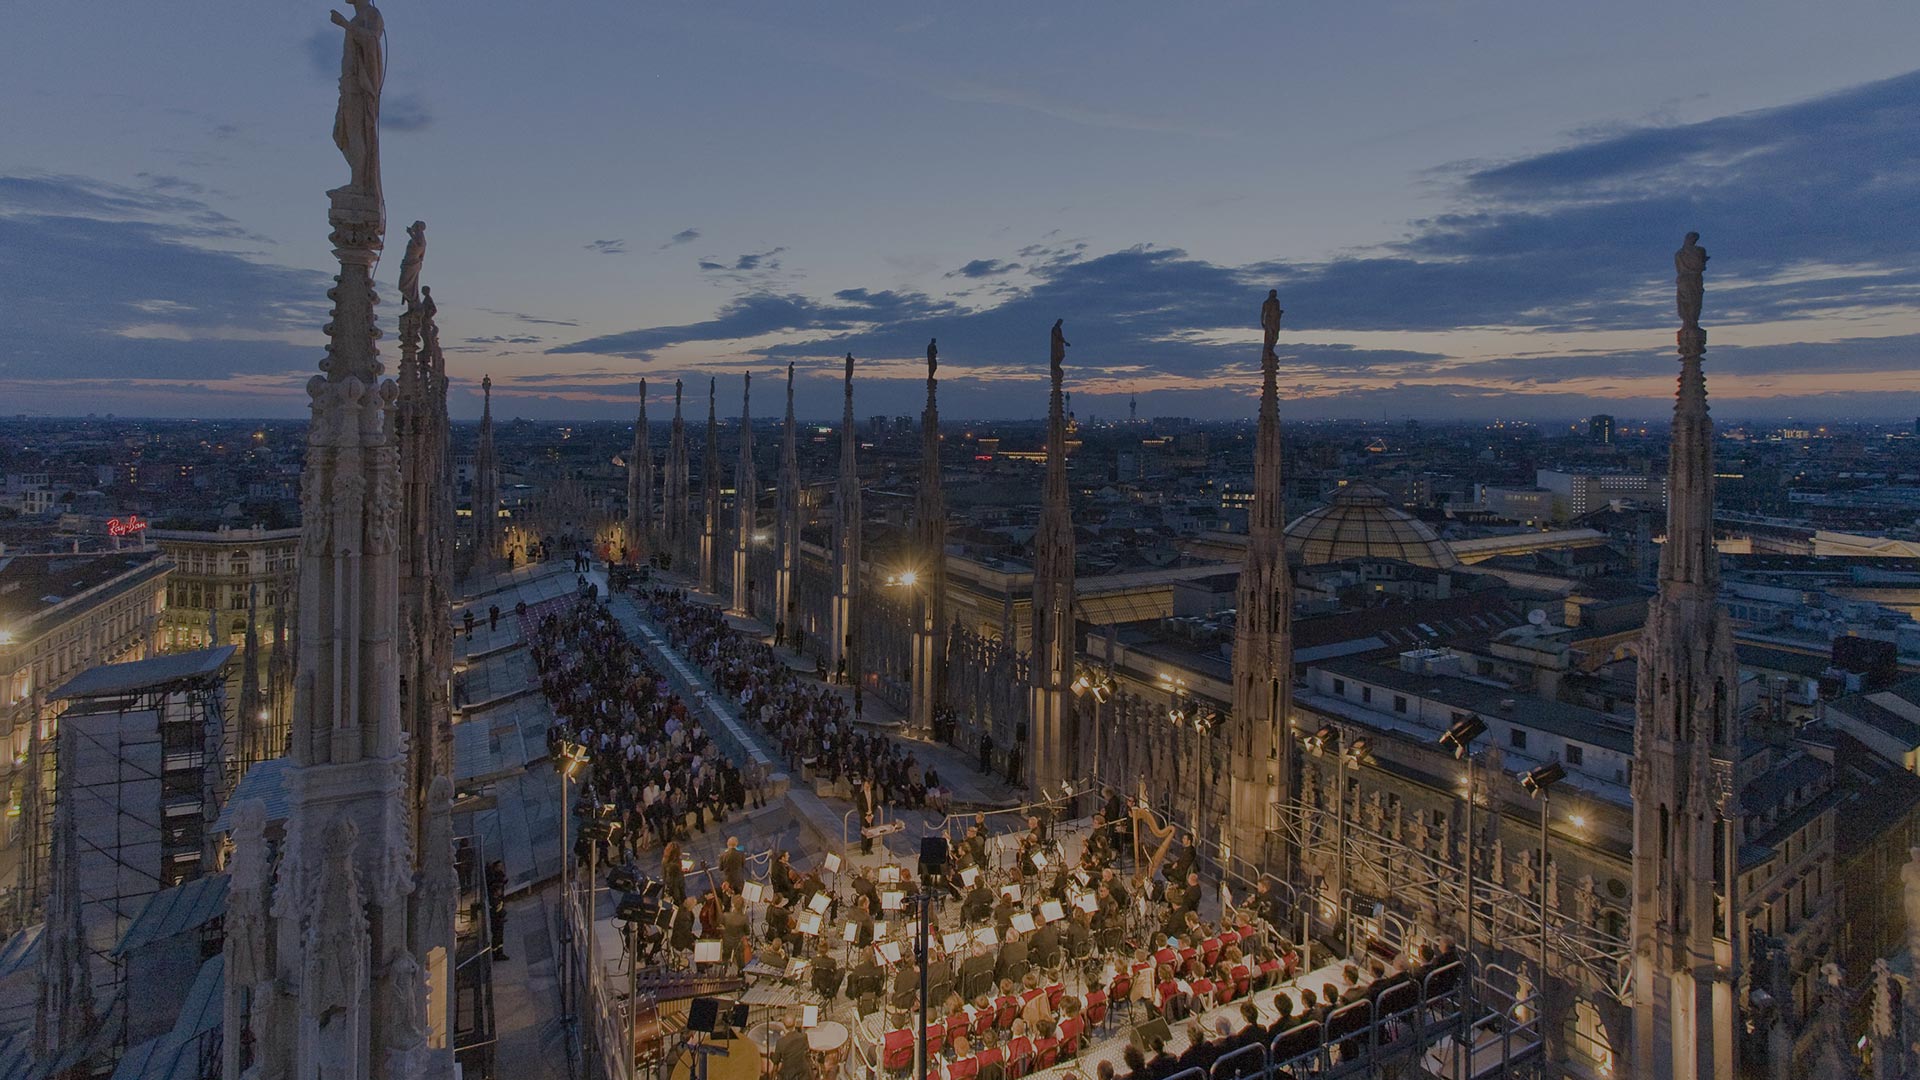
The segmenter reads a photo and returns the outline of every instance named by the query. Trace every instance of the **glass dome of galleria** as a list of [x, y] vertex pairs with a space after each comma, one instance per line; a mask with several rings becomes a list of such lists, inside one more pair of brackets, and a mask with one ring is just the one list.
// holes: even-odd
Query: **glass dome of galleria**
[[1392, 504], [1383, 491], [1366, 484], [1352, 484], [1339, 491], [1329, 504], [1302, 515], [1286, 527], [1287, 546], [1303, 565], [1316, 565], [1363, 557], [1391, 558], [1422, 566], [1447, 567], [1459, 564], [1449, 547], [1430, 527]]

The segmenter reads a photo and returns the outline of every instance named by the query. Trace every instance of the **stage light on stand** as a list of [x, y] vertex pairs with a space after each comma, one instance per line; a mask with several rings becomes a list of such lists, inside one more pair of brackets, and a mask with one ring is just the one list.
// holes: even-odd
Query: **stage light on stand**
[[1541, 801], [1539, 860], [1536, 873], [1539, 891], [1540, 938], [1539, 943], [1539, 991], [1545, 993], [1549, 959], [1547, 870], [1549, 831], [1549, 790], [1568, 775], [1565, 769], [1558, 761], [1550, 761], [1522, 775], [1521, 784], [1523, 789]]

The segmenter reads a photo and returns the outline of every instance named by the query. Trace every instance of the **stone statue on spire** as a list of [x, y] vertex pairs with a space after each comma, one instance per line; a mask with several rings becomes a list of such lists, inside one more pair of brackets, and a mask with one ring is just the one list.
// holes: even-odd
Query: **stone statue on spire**
[[1688, 232], [1682, 247], [1675, 254], [1675, 265], [1677, 273], [1677, 296], [1678, 312], [1684, 329], [1698, 329], [1704, 294], [1704, 269], [1709, 257], [1705, 250], [1698, 244], [1699, 236], [1698, 232]]
[[399, 270], [398, 289], [410, 312], [419, 308], [422, 303], [420, 280], [426, 245], [424, 221], [417, 220], [406, 229], [408, 240]]
[[338, 193], [358, 195], [377, 207], [381, 197], [378, 136], [380, 105], [385, 69], [383, 16], [370, 0], [348, 0], [354, 13], [350, 18], [330, 11], [331, 22], [345, 30], [339, 87], [339, 98], [332, 137], [351, 168], [350, 181]]
[[1063, 366], [1066, 350], [1071, 344], [1063, 337], [1063, 319], [1056, 319], [1051, 332], [1050, 364], [1053, 380], [1057, 388], [1063, 381]]
[[937, 369], [937, 339], [930, 339], [927, 349], [927, 356], [928, 374], [930, 379], [934, 376]]
[[1283, 313], [1277, 297], [1277, 289], [1272, 289], [1261, 307], [1260, 320], [1264, 335], [1264, 344], [1263, 359], [1277, 359], [1275, 349]]

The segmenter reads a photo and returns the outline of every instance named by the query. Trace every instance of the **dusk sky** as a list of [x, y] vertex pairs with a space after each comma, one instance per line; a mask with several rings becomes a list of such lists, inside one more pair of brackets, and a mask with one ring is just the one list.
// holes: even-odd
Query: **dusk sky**
[[[391, 0], [382, 152], [389, 223], [382, 312], [389, 363], [403, 226], [422, 217], [460, 420], [478, 415], [478, 379], [491, 372], [500, 416], [630, 418], [643, 374], [663, 421], [679, 376], [700, 414], [707, 375], [719, 375], [722, 414], [738, 413], [740, 372], [756, 373], [755, 413], [780, 411], [773, 373], [797, 361], [802, 416], [839, 414], [838, 356], [860, 358], [859, 415], [917, 413], [926, 339], [941, 339], [943, 413], [950, 417], [1034, 417], [1044, 412], [1047, 328], [1064, 317], [1076, 413], [1117, 416], [1137, 392], [1142, 415], [1250, 416], [1257, 387], [1259, 301], [1279, 288], [1287, 417], [1431, 418], [1658, 414], [1674, 385], [1672, 252], [1691, 228], [1707, 249], [1708, 381], [1720, 416], [1914, 417], [1920, 399], [1920, 5], [1856, 1], [1560, 4], [1491, 0], [1432, 3], [651, 3]], [[325, 191], [347, 177], [330, 137], [341, 39], [322, 2], [195, 6], [100, 1], [9, 6], [0, 130], [0, 414], [300, 417], [321, 350], [329, 266]]]

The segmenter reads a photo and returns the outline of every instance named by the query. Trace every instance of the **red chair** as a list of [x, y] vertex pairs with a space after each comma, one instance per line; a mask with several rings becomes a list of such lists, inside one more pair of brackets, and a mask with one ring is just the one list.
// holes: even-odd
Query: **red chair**
[[944, 1046], [945, 1034], [945, 1028], [943, 1024], [936, 1022], [928, 1025], [926, 1029], [927, 1048], [926, 1052], [929, 1058], [941, 1052]]
[[1042, 1038], [1035, 1040], [1035, 1068], [1041, 1070], [1053, 1067], [1058, 1061], [1062, 1044], [1058, 1038]]
[[996, 1009], [995, 1026], [1001, 1030], [1010, 1030], [1020, 1008], [1019, 1000], [1011, 996], [1002, 996], [995, 1001]]
[[1198, 1000], [1194, 1007], [1195, 1011], [1202, 1011], [1212, 1006], [1215, 984], [1208, 978], [1197, 978], [1190, 982], [1194, 995]]
[[948, 1080], [974, 1080], [979, 1070], [979, 1063], [974, 1055], [951, 1063], [947, 1069]]
[[1062, 1019], [1058, 1029], [1062, 1055], [1068, 1057], [1075, 1055], [1079, 1050], [1081, 1037], [1085, 1030], [1087, 1022], [1083, 1016], [1073, 1016]]
[[1242, 924], [1236, 929], [1242, 939], [1251, 938], [1254, 934], [1254, 927], [1250, 924]]
[[1153, 954], [1153, 958], [1156, 963], [1168, 964], [1170, 965], [1174, 963], [1178, 957], [1178, 953], [1171, 947], [1164, 947]]
[[951, 1037], [969, 1033], [972, 1028], [971, 1019], [962, 1011], [949, 1016], [946, 1021], [945, 1028]]
[[1193, 969], [1193, 964], [1197, 954], [1193, 947], [1186, 947], [1179, 950], [1180, 965], [1178, 970], [1182, 973], [1190, 973]]
[[1223, 946], [1238, 944], [1241, 940], [1241, 935], [1235, 930], [1230, 929], [1221, 932], [1218, 939]]
[[1259, 967], [1263, 988], [1269, 988], [1277, 984], [1281, 978], [1280, 974], [1282, 966], [1279, 960], [1266, 960], [1260, 962]]
[[1202, 942], [1201, 949], [1201, 955], [1206, 966], [1210, 968], [1217, 963], [1223, 944], [1219, 937], [1213, 937]]
[[1025, 1035], [1010, 1041], [1005, 1048], [1007, 1067], [1006, 1071], [1008, 1080], [1016, 1080], [1031, 1071], [1033, 1063], [1033, 1048], [1031, 1040]]
[[976, 1039], [984, 1036], [994, 1028], [996, 1019], [996, 1009], [990, 1007], [976, 1011], [973, 1017], [972, 1028], [972, 1034]]
[[915, 1049], [913, 1033], [908, 1029], [897, 1029], [886, 1033], [883, 1040], [883, 1068], [893, 1072], [904, 1071], [912, 1066]]
[[1086, 1022], [1089, 1026], [1097, 1028], [1103, 1024], [1106, 1018], [1108, 1007], [1107, 991], [1092, 990], [1086, 996], [1083, 1014]]
[[976, 1055], [978, 1069], [983, 1070], [999, 1064], [1003, 1061], [1004, 1055], [1003, 1051], [996, 1046], [982, 1051]]
[[1064, 985], [1058, 983], [1046, 986], [1045, 991], [1048, 998], [1049, 1010], [1057, 1011], [1065, 991]]
[[1251, 973], [1246, 964], [1238, 964], [1231, 969], [1231, 974], [1233, 981], [1233, 996], [1237, 998], [1249, 994], [1251, 987]]

